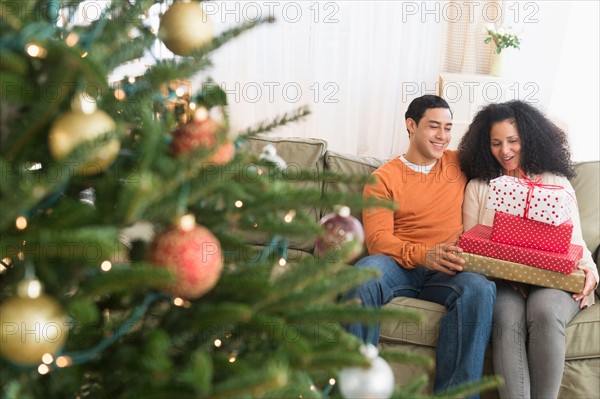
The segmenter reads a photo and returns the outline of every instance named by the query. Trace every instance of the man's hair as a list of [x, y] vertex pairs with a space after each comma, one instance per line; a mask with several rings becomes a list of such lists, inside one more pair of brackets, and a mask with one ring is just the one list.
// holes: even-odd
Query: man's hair
[[553, 123], [537, 109], [529, 104], [522, 101], [515, 100], [504, 103], [491, 104], [483, 108], [477, 113], [460, 143], [458, 148], [461, 167], [469, 180], [478, 178], [486, 181], [503, 175], [504, 171], [491, 152], [490, 143], [490, 132], [494, 123], [505, 121], [512, 122], [519, 133], [521, 144], [519, 168], [526, 174], [538, 174], [549, 172], [571, 178], [575, 175], [571, 159], [568, 141], [565, 132]]
[[425, 113], [428, 109], [437, 108], [445, 108], [449, 110], [452, 116], [452, 112], [448, 103], [442, 98], [436, 95], [424, 95], [414, 99], [409, 105], [407, 109], [405, 115], [405, 121], [409, 118], [413, 119], [417, 125]]

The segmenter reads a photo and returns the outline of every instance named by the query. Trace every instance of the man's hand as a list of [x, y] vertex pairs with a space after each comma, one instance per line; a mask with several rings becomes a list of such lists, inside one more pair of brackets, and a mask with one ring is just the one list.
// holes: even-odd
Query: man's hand
[[460, 257], [456, 255], [463, 252], [461, 248], [455, 245], [457, 243], [441, 243], [432, 248], [427, 251], [424, 266], [426, 269], [439, 271], [450, 275], [454, 275], [458, 272], [463, 270], [462, 265], [466, 262]]

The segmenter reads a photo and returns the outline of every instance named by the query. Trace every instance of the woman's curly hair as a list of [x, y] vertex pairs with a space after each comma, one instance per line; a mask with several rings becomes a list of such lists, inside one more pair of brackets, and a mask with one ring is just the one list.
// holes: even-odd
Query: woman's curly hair
[[490, 144], [490, 131], [493, 124], [499, 122], [507, 120], [513, 121], [520, 137], [521, 143], [520, 160], [519, 167], [525, 174], [537, 174], [548, 172], [571, 178], [575, 176], [568, 141], [565, 132], [553, 123], [536, 108], [522, 101], [515, 100], [503, 103], [488, 105], [478, 112], [458, 146], [461, 168], [469, 180], [478, 178], [486, 181], [503, 175], [504, 171], [491, 153]]

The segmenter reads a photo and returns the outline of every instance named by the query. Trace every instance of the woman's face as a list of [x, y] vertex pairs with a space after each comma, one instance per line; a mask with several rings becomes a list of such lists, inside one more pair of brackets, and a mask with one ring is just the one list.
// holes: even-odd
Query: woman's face
[[497, 161], [504, 170], [512, 171], [518, 168], [520, 162], [521, 140], [517, 129], [513, 120], [506, 120], [494, 123], [490, 131], [490, 150]]

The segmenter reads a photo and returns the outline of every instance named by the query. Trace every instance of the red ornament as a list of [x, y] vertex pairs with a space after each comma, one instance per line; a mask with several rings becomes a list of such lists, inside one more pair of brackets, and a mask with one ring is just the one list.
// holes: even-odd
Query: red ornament
[[354, 217], [350, 215], [350, 209], [347, 207], [341, 207], [337, 212], [326, 215], [321, 219], [319, 223], [325, 230], [316, 240], [315, 245], [315, 255], [325, 261], [329, 260], [337, 260], [340, 255], [344, 255], [343, 261], [349, 262], [357, 258], [363, 252], [364, 236], [364, 232], [361, 223]]
[[207, 161], [219, 164], [224, 164], [230, 162], [233, 158], [235, 149], [233, 143], [228, 140], [215, 148], [219, 144], [218, 135], [223, 126], [208, 117], [201, 120], [193, 119], [183, 125], [172, 133], [173, 137], [171, 148], [174, 154], [177, 156], [183, 155], [200, 148], [209, 149], [214, 150]]
[[199, 297], [211, 290], [219, 280], [223, 265], [222, 254], [220, 244], [214, 235], [206, 228], [198, 225], [185, 226], [182, 222], [178, 227], [165, 231], [155, 238], [150, 248], [149, 258], [151, 263], [169, 270], [173, 273], [175, 281], [164, 290], [173, 295], [191, 299]]

